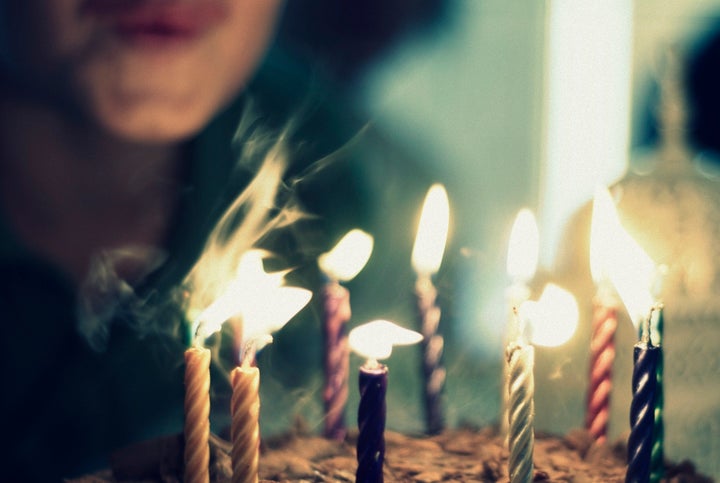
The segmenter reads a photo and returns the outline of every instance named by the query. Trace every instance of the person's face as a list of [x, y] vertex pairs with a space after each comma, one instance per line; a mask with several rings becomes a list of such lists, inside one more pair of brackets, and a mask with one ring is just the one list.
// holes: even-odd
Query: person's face
[[280, 8], [281, 0], [0, 0], [0, 31], [6, 32], [0, 42], [0, 54], [5, 72], [37, 96], [76, 110], [83, 116], [115, 134], [128, 139], [155, 142], [178, 141], [194, 134], [246, 84], [266, 49]]

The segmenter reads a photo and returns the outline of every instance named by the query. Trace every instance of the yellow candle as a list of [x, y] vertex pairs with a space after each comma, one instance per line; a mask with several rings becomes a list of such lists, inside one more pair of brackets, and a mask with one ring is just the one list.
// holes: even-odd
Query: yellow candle
[[233, 483], [258, 483], [259, 448], [259, 410], [260, 406], [259, 393], [259, 371], [257, 367], [252, 367], [248, 364], [244, 364], [231, 371], [232, 398], [231, 403], [231, 424]]
[[186, 368], [185, 373], [185, 424], [184, 428], [185, 442], [184, 460], [185, 464], [185, 475], [184, 482], [189, 483], [209, 483], [209, 441], [210, 425], [209, 421], [210, 403], [209, 393], [210, 381], [209, 369], [211, 357], [210, 351], [204, 348], [193, 347], [186, 350], [185, 355]]

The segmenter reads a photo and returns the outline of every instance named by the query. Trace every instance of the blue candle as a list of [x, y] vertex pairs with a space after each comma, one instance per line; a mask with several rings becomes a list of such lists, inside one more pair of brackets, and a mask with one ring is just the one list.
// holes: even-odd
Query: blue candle
[[360, 368], [359, 377], [360, 402], [358, 412], [358, 421], [359, 433], [357, 443], [357, 462], [356, 483], [383, 483], [383, 468], [385, 449], [385, 443], [384, 434], [386, 418], [386, 403], [387, 377], [388, 371], [387, 366], [377, 363], [373, 365], [365, 365]]
[[654, 416], [657, 390], [657, 366], [662, 353], [661, 348], [653, 345], [650, 339], [648, 330], [642, 340], [634, 346], [634, 365], [632, 381], [633, 396], [630, 411], [630, 418], [631, 430], [628, 442], [628, 467], [626, 475], [626, 483], [648, 483], [650, 476], [650, 464], [655, 420]]

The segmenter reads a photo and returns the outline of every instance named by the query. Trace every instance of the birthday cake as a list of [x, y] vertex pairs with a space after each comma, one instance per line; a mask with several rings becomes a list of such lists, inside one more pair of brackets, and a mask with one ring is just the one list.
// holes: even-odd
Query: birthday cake
[[[386, 482], [507, 482], [508, 453], [503, 439], [494, 428], [461, 428], [433, 436], [414, 437], [387, 430], [384, 475]], [[355, 455], [356, 433], [350, 432], [346, 442], [339, 443], [298, 430], [283, 436], [262, 441], [259, 474], [260, 482], [354, 482], [357, 463]], [[534, 455], [534, 482], [625, 482], [625, 443], [595, 445], [584, 430], [575, 430], [562, 437], [540, 434], [536, 436]], [[71, 483], [137, 482], [180, 482], [183, 474], [182, 451], [183, 439], [180, 435], [143, 442], [112, 454], [112, 467], [99, 473], [67, 481]], [[210, 442], [211, 450], [210, 475], [213, 482], [231, 482], [230, 444], [213, 435]], [[696, 472], [693, 464], [687, 461], [677, 464], [667, 463], [665, 481], [672, 483], [707, 483], [713, 480]]]

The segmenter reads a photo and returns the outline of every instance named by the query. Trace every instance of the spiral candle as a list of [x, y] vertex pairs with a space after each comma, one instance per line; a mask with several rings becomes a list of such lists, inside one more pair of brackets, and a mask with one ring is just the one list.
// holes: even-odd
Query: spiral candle
[[359, 431], [357, 443], [357, 462], [356, 483], [380, 483], [384, 482], [383, 473], [385, 446], [384, 432], [386, 417], [386, 407], [385, 396], [387, 388], [387, 377], [388, 371], [386, 366], [379, 364], [377, 366], [371, 367], [364, 366], [359, 369], [359, 381], [360, 401], [358, 411], [358, 423]]
[[209, 349], [193, 347], [185, 351], [185, 398], [184, 402], [185, 418], [184, 430], [185, 442], [184, 456], [185, 468], [185, 474], [184, 481], [188, 483], [209, 483], [209, 440], [210, 426], [209, 422], [210, 402], [209, 394], [210, 380], [209, 370], [211, 355]]
[[351, 316], [351, 311], [349, 297], [349, 291], [336, 282], [330, 282], [323, 288], [323, 322], [325, 341], [324, 367], [325, 371], [325, 384], [323, 392], [325, 415], [324, 434], [326, 438], [342, 441], [346, 436], [345, 413], [348, 395], [349, 348], [347, 338], [347, 323]]
[[417, 304], [417, 312], [423, 338], [422, 343], [423, 359], [422, 357], [424, 384], [424, 402], [426, 425], [426, 429], [429, 434], [438, 434], [443, 430], [444, 426], [441, 396], [445, 380], [446, 372], [441, 363], [444, 342], [442, 336], [437, 333], [441, 312], [436, 303], [437, 291], [428, 277], [418, 278], [415, 289]]
[[509, 460], [509, 474], [511, 483], [528, 483], [533, 481], [534, 415], [534, 378], [533, 374], [534, 356], [534, 349], [531, 345], [520, 343], [515, 343], [508, 346], [506, 353], [508, 368], [508, 392], [509, 396], [508, 416], [509, 420], [508, 433], [508, 441], [510, 453]]
[[234, 369], [231, 373], [232, 396], [231, 403], [231, 430], [232, 450], [231, 455], [233, 474], [232, 483], [256, 483], [258, 479], [259, 449], [260, 440], [259, 435], [259, 368], [244, 365]]
[[587, 408], [585, 426], [595, 441], [603, 444], [606, 440], [609, 415], [610, 396], [612, 387], [612, 369], [615, 356], [615, 348], [614, 339], [617, 328], [617, 309], [614, 302], [607, 297], [599, 295], [594, 299], [592, 321], [592, 333], [590, 347], [590, 374], [587, 398]]
[[656, 369], [661, 352], [660, 347], [655, 346], [646, 338], [634, 346], [634, 366], [632, 380], [633, 396], [630, 409], [630, 418], [631, 430], [628, 442], [628, 467], [626, 475], [626, 483], [648, 483], [650, 475], [650, 463], [654, 425], [654, 412], [657, 383]]

